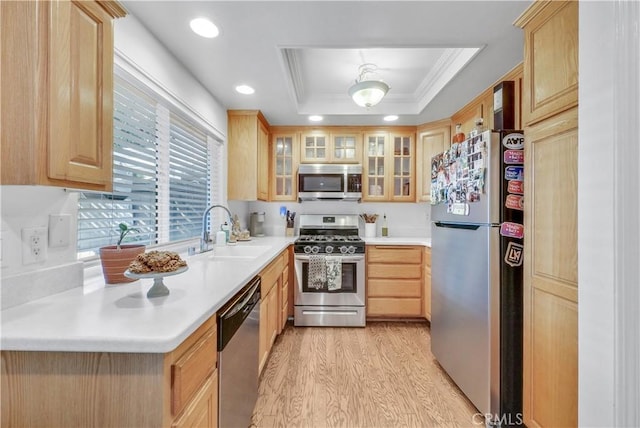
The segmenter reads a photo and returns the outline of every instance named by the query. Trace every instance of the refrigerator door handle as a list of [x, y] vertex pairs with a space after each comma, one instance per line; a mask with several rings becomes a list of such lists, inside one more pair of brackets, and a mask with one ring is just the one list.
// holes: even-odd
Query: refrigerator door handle
[[480, 225], [472, 224], [447, 223], [436, 221], [438, 222], [434, 222], [435, 226], [437, 227], [448, 228], [461, 229], [472, 230], [476, 230], [480, 228]]

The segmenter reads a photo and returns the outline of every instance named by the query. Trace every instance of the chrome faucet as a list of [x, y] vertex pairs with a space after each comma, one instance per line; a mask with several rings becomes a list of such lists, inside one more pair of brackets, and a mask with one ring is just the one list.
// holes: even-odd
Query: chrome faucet
[[200, 252], [204, 252], [209, 251], [208, 243], [209, 239], [209, 234], [206, 227], [206, 220], [208, 215], [212, 209], [217, 208], [221, 208], [225, 210], [228, 214], [230, 223], [232, 222], [232, 214], [228, 208], [222, 205], [217, 204], [211, 206], [205, 210], [202, 219], [202, 233], [200, 239]]

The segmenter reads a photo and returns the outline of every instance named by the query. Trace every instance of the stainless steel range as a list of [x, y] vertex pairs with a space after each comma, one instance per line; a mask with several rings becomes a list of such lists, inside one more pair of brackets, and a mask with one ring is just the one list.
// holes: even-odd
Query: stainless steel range
[[300, 215], [300, 237], [294, 242], [295, 264], [295, 301], [294, 326], [365, 326], [365, 244], [358, 234], [358, 215]]

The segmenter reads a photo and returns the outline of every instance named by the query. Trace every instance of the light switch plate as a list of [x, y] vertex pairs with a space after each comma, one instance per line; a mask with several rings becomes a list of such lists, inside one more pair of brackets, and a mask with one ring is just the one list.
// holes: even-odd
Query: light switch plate
[[49, 217], [49, 247], [67, 247], [70, 243], [70, 234], [71, 214], [51, 214]]

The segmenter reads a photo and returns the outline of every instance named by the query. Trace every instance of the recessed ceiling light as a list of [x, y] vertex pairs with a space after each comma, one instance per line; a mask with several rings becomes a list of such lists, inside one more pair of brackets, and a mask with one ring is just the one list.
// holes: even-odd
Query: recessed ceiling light
[[245, 85], [240, 85], [235, 87], [235, 90], [239, 93], [247, 95], [253, 94], [256, 91], [251, 86]]
[[396, 115], [388, 115], [383, 118], [384, 121], [394, 121], [398, 119], [398, 116]]
[[218, 27], [206, 18], [196, 18], [190, 21], [190, 26], [192, 30], [197, 34], [203, 37], [208, 38], [214, 38], [219, 35], [219, 31]]
[[323, 117], [319, 115], [311, 115], [310, 117], [309, 115], [309, 120], [314, 122], [318, 122], [323, 120]]

